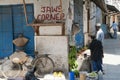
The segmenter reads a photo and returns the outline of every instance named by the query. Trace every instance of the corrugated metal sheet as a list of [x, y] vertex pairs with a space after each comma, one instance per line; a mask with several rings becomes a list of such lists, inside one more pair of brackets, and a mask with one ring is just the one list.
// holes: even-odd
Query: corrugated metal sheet
[[11, 53], [12, 55], [13, 50], [13, 46], [12, 41], [13, 37], [12, 34], [12, 15], [10, 14], [12, 14], [10, 6], [0, 6], [0, 58], [2, 58], [10, 55]]
[[[13, 24], [14, 28], [14, 39], [17, 38], [20, 33], [22, 33], [24, 36], [25, 37], [29, 39], [28, 43], [27, 44], [24, 48], [25, 52], [29, 55], [33, 55], [34, 51], [34, 31], [32, 27], [29, 27], [26, 25], [24, 13], [23, 5], [17, 5], [12, 7], [13, 12], [13, 16], [14, 26]], [[34, 16], [33, 11], [34, 13], [33, 9], [33, 5], [29, 4], [31, 5], [27, 4], [29, 5], [26, 5], [27, 10], [28, 22], [31, 23], [32, 23]], [[16, 46], [15, 49], [13, 50], [16, 50]]]

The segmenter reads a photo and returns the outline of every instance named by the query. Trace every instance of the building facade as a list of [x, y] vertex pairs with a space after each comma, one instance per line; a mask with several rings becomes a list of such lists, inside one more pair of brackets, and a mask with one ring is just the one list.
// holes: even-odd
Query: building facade
[[84, 35], [84, 39], [85, 37], [84, 42], [85, 45], [88, 44], [89, 40], [88, 42], [88, 34], [90, 34], [95, 35], [96, 33], [96, 28], [95, 27], [96, 23], [101, 23], [101, 24], [105, 23], [105, 22], [104, 18], [105, 20], [104, 16], [106, 12], [107, 12], [106, 7], [104, 0], [101, 1], [101, 2], [98, 0], [85, 0], [84, 7], [84, 11], [83, 15], [85, 15], [83, 17], [84, 21], [83, 19], [84, 27], [84, 31], [83, 29], [84, 33], [83, 31]]
[[[108, 23], [110, 27], [111, 26], [113, 21], [116, 21], [114, 22], [119, 23], [120, 22], [119, 18], [120, 20], [119, 10], [120, 12], [120, 0], [105, 0], [105, 1], [107, 5], [110, 5], [115, 8], [110, 12], [112, 13], [107, 13], [110, 15], [106, 17], [108, 18], [107, 21], [107, 25]], [[109, 10], [109, 9], [108, 8], [108, 10]], [[116, 10], [117, 10], [117, 11], [116, 12]]]

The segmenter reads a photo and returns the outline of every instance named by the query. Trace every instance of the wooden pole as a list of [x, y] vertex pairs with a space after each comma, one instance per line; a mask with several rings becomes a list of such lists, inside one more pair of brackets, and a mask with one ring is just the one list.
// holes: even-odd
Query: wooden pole
[[61, 14], [61, 20], [63, 20], [63, 17], [62, 12], [63, 14], [62, 7], [62, 0], [60, 0], [61, 11], [60, 16]]
[[27, 15], [26, 8], [25, 0], [23, 0], [24, 11], [26, 22], [27, 26], [28, 24], [28, 19]]

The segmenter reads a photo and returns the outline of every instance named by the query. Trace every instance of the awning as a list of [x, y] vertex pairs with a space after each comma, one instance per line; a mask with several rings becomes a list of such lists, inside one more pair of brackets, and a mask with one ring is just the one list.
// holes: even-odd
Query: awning
[[93, 1], [102, 11], [107, 12], [107, 8], [105, 3], [104, 0], [90, 0]]
[[109, 5], [107, 4], [108, 11], [113, 12], [119, 12], [119, 11], [115, 6]]

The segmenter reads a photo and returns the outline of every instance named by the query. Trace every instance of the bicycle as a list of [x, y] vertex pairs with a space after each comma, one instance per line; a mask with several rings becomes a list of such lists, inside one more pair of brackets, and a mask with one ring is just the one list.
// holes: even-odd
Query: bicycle
[[20, 65], [18, 64], [14, 64], [8, 57], [4, 59], [1, 60], [3, 60], [1, 64], [0, 65], [0, 71], [1, 75], [0, 75], [2, 78], [6, 78], [6, 79], [10, 78], [14, 78], [18, 76], [20, 74], [21, 70], [20, 69]]
[[[15, 58], [13, 58], [17, 60], [16, 61], [17, 62], [14, 62], [10, 59], [9, 58], [5, 61], [3, 62], [1, 66], [0, 71], [5, 78], [13, 77], [14, 78], [19, 76], [21, 72], [21, 71], [25, 71], [25, 67], [27, 70], [27, 72], [30, 68], [31, 70], [31, 66], [34, 67], [38, 68], [37, 69], [35, 72], [35, 76], [40, 77], [42, 77], [46, 74], [52, 73], [54, 70], [54, 65], [55, 67], [53, 60], [48, 56], [51, 54], [40, 54], [39, 56], [38, 52], [35, 52], [35, 58], [31, 61], [31, 65], [26, 65], [30, 58], [28, 57], [30, 56], [26, 56], [26, 59], [24, 61], [20, 61]], [[7, 68], [4, 66], [8, 65]], [[7, 62], [8, 61], [10, 62]]]
[[52, 73], [54, 70], [55, 65], [53, 60], [48, 56], [51, 54], [38, 54], [38, 52], [35, 52], [36, 57], [35, 58], [32, 62], [32, 64], [38, 69], [35, 71], [35, 75], [38, 77], [42, 77], [46, 74]]

